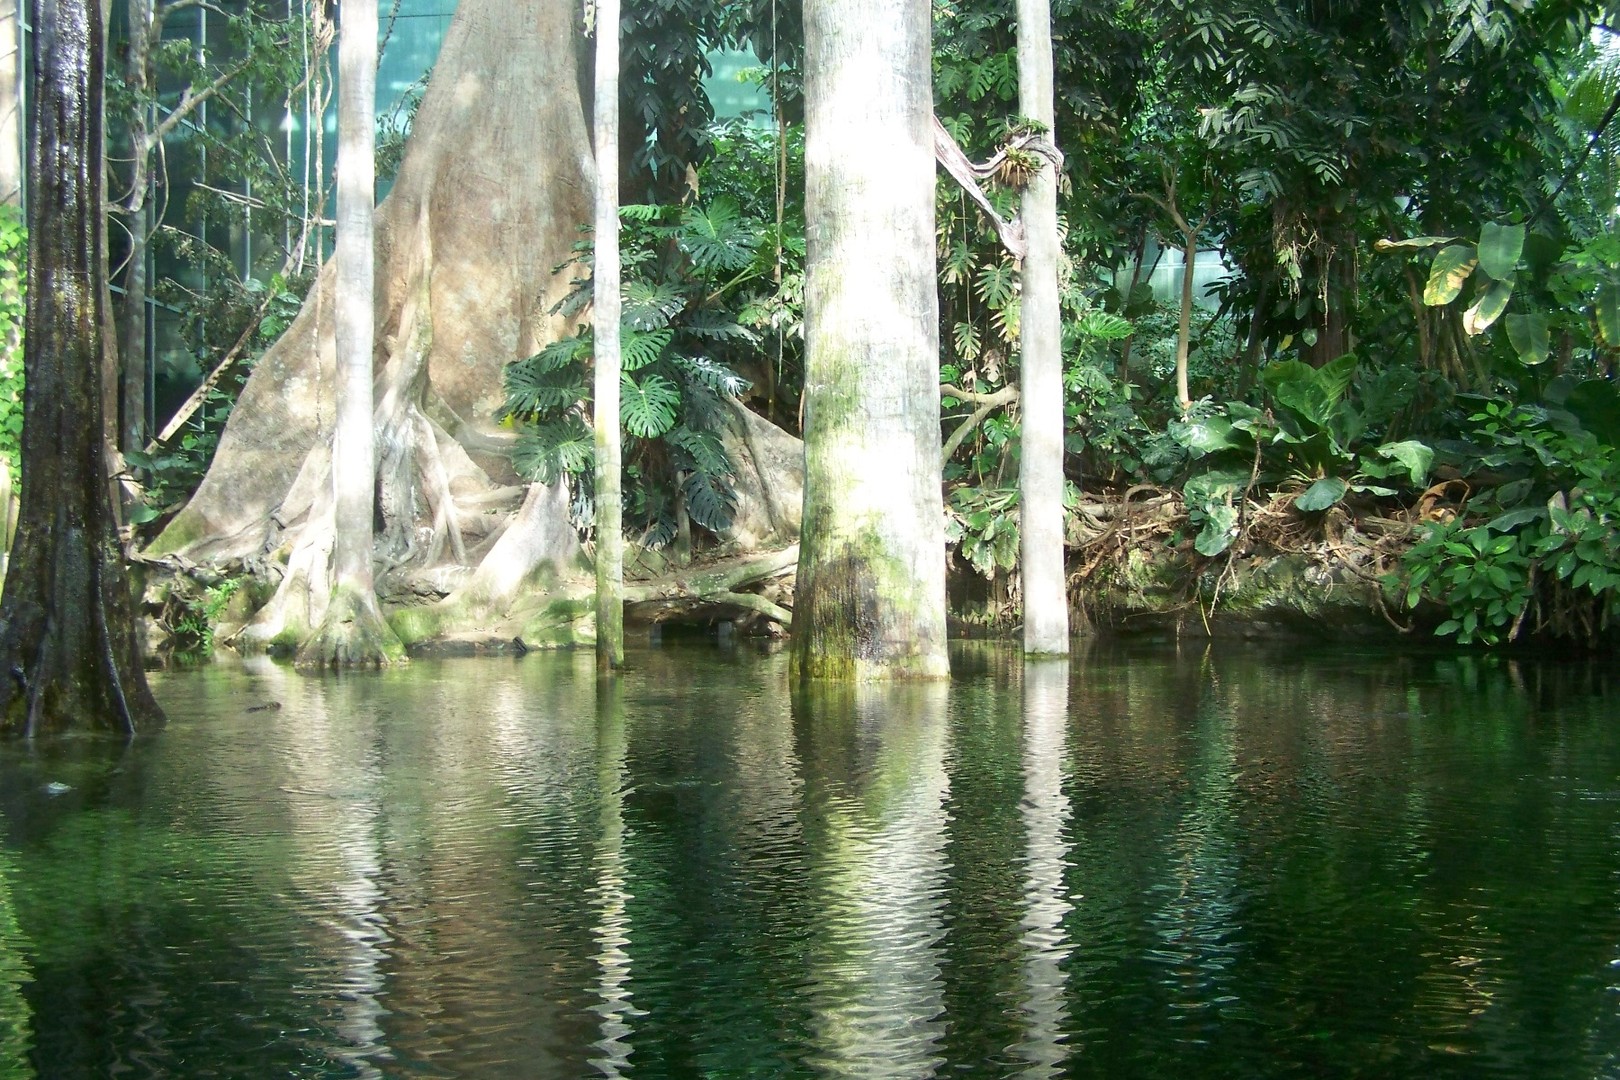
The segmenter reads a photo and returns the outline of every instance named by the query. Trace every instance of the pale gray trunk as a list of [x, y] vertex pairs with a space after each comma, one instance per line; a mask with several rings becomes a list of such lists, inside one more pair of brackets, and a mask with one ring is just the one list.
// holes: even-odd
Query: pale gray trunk
[[805, 428], [806, 466], [802, 541], [793, 625], [793, 665], [800, 678], [946, 678], [945, 557], [942, 508], [929, 0], [807, 0], [804, 8], [807, 232]]
[[378, 21], [376, 0], [345, 0], [340, 13], [335, 320], [337, 359], [336, 416], [332, 476], [336, 513], [333, 564], [334, 582], [369, 591], [372, 587], [371, 557], [374, 507], [373, 367], [375, 347], [373, 214], [375, 193], [375, 80]]
[[375, 595], [372, 561], [376, 504], [376, 443], [374, 431], [375, 267], [373, 224], [375, 197], [375, 105], [378, 28], [377, 0], [345, 0], [340, 14], [338, 139], [334, 309], [336, 360], [336, 408], [331, 467], [333, 525], [330, 568], [330, 597], [320, 625], [298, 655], [299, 666], [316, 667], [387, 663], [404, 658], [402, 646], [382, 620]]
[[[1064, 654], [1069, 650], [1068, 610], [1064, 548], [1064, 429], [1056, 165], [1040, 156], [1040, 166], [1024, 192], [1022, 209], [1028, 251], [1022, 266], [1020, 397], [1022, 405], [1020, 486], [1021, 566], [1024, 627], [1023, 637], [1025, 654]], [[1018, 50], [1021, 114], [1045, 126], [1055, 145], [1051, 26], [1049, 0], [1018, 0]]]
[[596, 588], [596, 650], [599, 670], [608, 671], [623, 664], [623, 550], [621, 477], [620, 384], [622, 365], [620, 334], [621, 314], [618, 205], [619, 117], [619, 0], [597, 0], [594, 117], [596, 177], [594, 228], [594, 392]]
[[21, 52], [21, 21], [19, 17], [19, 0], [0, 0], [0, 205], [21, 206], [23, 178], [21, 142], [22, 136], [20, 80], [22, 75]]

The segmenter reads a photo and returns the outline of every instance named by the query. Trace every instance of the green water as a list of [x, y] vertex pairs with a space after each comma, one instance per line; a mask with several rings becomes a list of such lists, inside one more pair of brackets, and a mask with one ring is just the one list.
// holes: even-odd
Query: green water
[[159, 674], [155, 689], [173, 719], [163, 734], [128, 747], [91, 740], [0, 747], [0, 1077], [1005, 1077], [1620, 1077], [1620, 728], [1608, 666], [1390, 654], [1091, 650], [1066, 664], [1030, 668], [996, 650], [958, 653], [953, 685], [789, 695], [785, 657], [674, 647], [636, 654], [620, 686], [599, 696], [588, 655], [420, 663], [388, 676], [311, 681], [268, 663]]

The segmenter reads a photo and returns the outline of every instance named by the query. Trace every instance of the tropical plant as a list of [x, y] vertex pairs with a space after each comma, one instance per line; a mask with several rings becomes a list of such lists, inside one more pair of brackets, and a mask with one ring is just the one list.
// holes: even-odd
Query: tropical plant
[[[680, 206], [624, 206], [621, 419], [625, 436], [625, 527], [645, 546], [660, 547], [676, 539], [686, 519], [717, 535], [729, 528], [734, 507], [733, 464], [721, 438], [728, 423], [727, 401], [735, 401], [754, 386], [738, 369], [761, 372], [778, 383], [784, 349], [772, 359], [770, 336], [801, 337], [802, 229], [790, 219], [780, 235], [757, 201], [745, 205], [733, 180], [732, 191]], [[520, 431], [514, 462], [522, 474], [546, 483], [569, 474], [576, 492], [575, 522], [586, 526], [594, 447], [586, 416], [592, 335], [588, 326], [506, 370], [506, 411]], [[589, 301], [588, 276], [580, 276], [557, 312], [577, 316]], [[733, 128], [723, 138], [768, 146], [772, 135]], [[572, 266], [589, 270], [588, 244], [580, 244]]]
[[1468, 514], [1432, 524], [1403, 560], [1403, 572], [1385, 580], [1413, 608], [1425, 597], [1446, 607], [1449, 616], [1436, 627], [1436, 634], [1492, 645], [1519, 639], [1525, 628], [1558, 637], [1589, 641], [1612, 626], [1620, 607], [1620, 464], [1612, 440], [1620, 431], [1620, 396], [1609, 382], [1557, 386], [1563, 405], [1523, 405], [1500, 399], [1487, 400], [1473, 416], [1480, 469], [1488, 469], [1497, 482], [1473, 501]]
[[20, 442], [23, 418], [23, 334], [24, 330], [27, 236], [21, 213], [15, 206], [0, 206], [0, 451], [15, 483], [20, 467]]

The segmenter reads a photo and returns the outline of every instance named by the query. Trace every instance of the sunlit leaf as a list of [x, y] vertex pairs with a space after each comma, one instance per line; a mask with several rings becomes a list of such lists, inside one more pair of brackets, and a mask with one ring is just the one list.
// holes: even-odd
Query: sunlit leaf
[[1381, 239], [1375, 243], [1375, 250], [1382, 252], [1394, 250], [1422, 250], [1457, 243], [1459, 238], [1454, 237], [1420, 236], [1401, 240], [1387, 239]]
[[1524, 247], [1525, 231], [1524, 225], [1503, 225], [1488, 223], [1482, 227], [1478, 251], [1479, 268], [1492, 279], [1499, 282], [1511, 280]]
[[1444, 248], [1435, 256], [1423, 297], [1425, 305], [1436, 306], [1448, 304], [1457, 298], [1464, 284], [1478, 264], [1477, 250], [1469, 244], [1454, 244]]
[[1494, 280], [1465, 313], [1463, 323], [1465, 332], [1471, 336], [1480, 334], [1496, 322], [1504, 312], [1515, 287], [1512, 281]]
[[1375, 453], [1387, 460], [1398, 462], [1408, 470], [1409, 478], [1414, 487], [1421, 487], [1426, 481], [1434, 459], [1434, 450], [1423, 442], [1415, 440], [1387, 443], [1376, 448]]
[[1620, 344], [1620, 280], [1611, 278], [1605, 280], [1599, 285], [1596, 309], [1597, 326], [1603, 341], [1612, 347]]

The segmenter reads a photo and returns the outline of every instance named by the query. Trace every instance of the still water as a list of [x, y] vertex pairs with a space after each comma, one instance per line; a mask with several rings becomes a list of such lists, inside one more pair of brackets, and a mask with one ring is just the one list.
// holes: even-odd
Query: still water
[[89, 739], [0, 749], [0, 1077], [1235, 1077], [1620, 1077], [1620, 723], [1609, 666], [1402, 654], [1100, 649], [1032, 668], [996, 649], [958, 652], [953, 685], [789, 694], [785, 656], [689, 647], [635, 653], [620, 685], [599, 694], [588, 655], [423, 662], [389, 675], [312, 681], [265, 662], [156, 675], [171, 726], [129, 747]]

